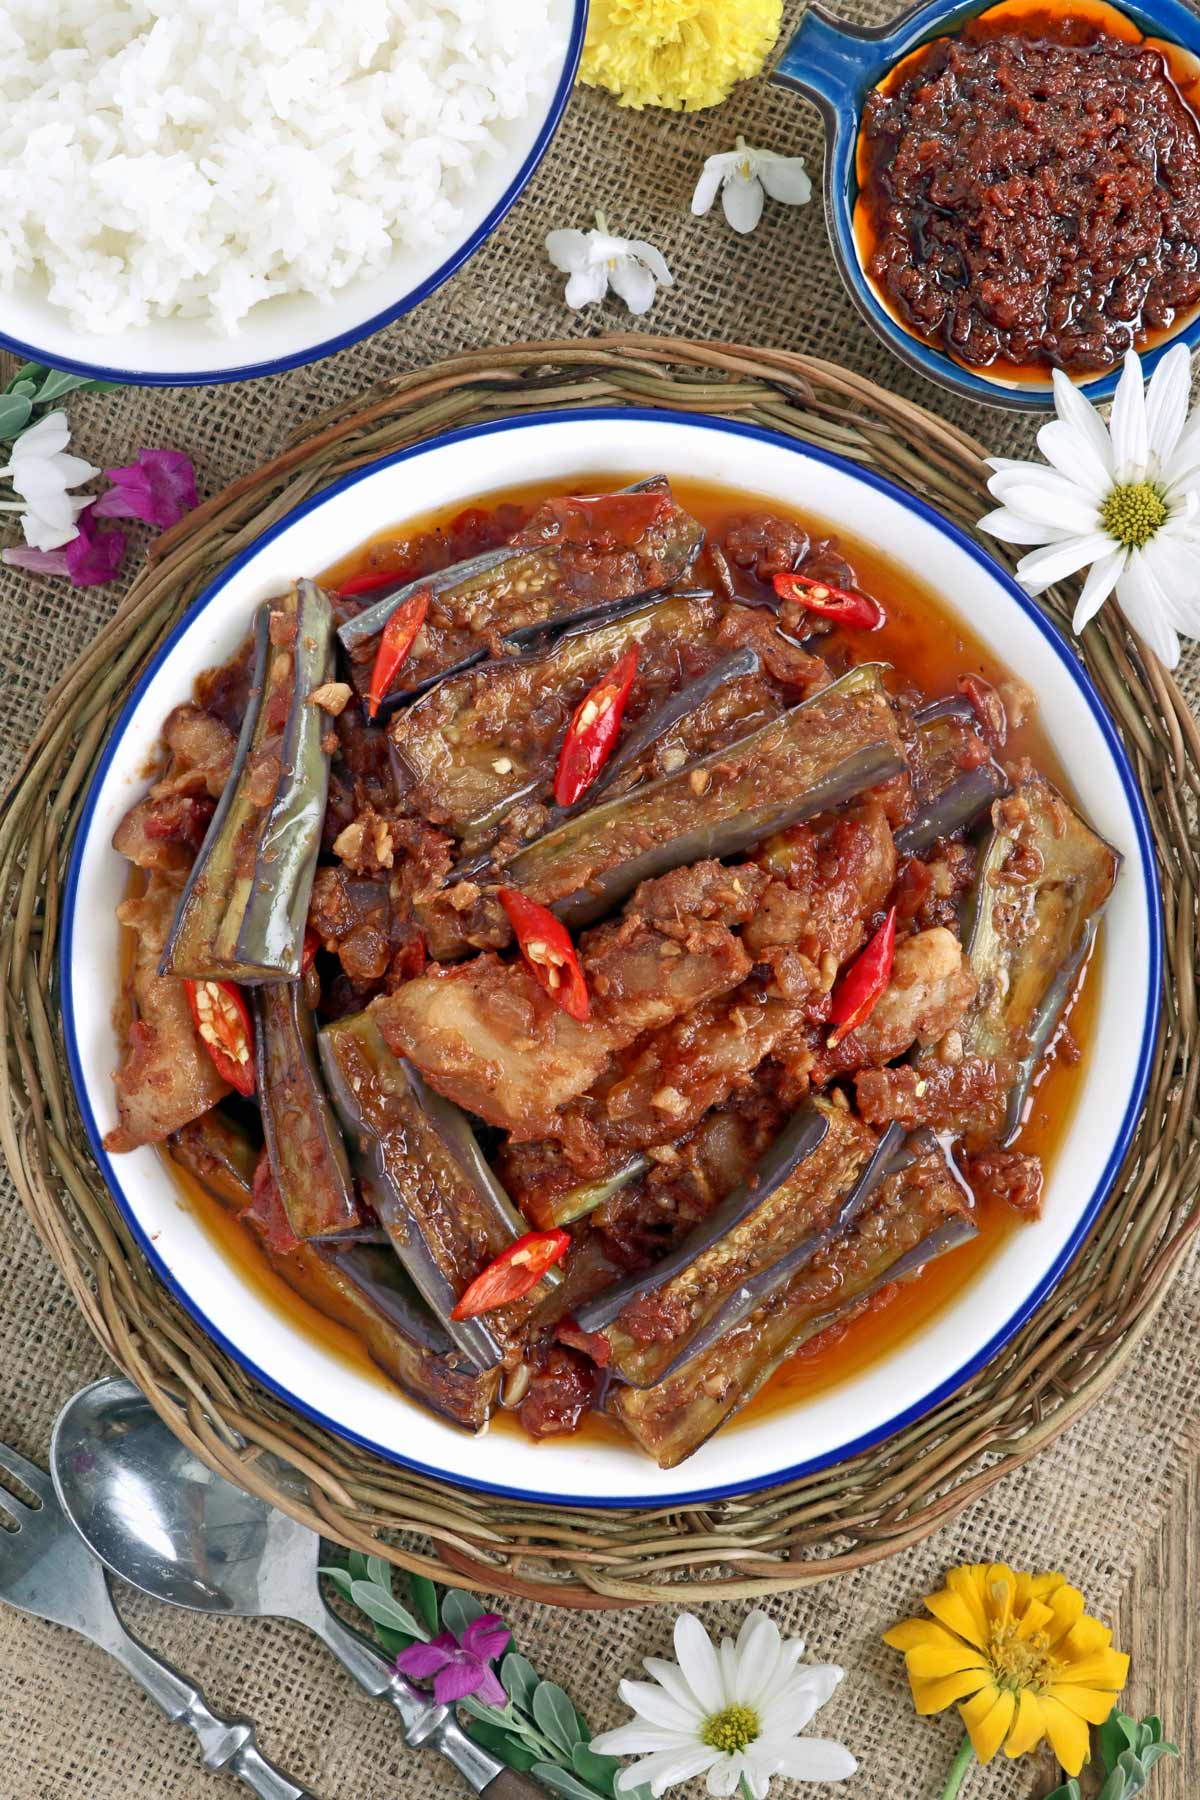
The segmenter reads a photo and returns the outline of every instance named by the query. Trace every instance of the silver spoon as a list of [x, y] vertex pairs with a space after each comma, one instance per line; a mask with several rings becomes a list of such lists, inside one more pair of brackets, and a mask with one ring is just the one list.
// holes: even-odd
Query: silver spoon
[[51, 1476], [63, 1510], [92, 1552], [118, 1577], [153, 1597], [195, 1610], [237, 1616], [291, 1618], [315, 1632], [366, 1692], [391, 1704], [401, 1716], [409, 1746], [431, 1745], [457, 1768], [471, 1787], [491, 1800], [544, 1800], [543, 1790], [474, 1743], [459, 1727], [451, 1709], [432, 1702], [391, 1667], [369, 1642], [334, 1616], [321, 1596], [317, 1571], [320, 1541], [316, 1533], [215, 1474], [175, 1437], [130, 1381], [109, 1377], [81, 1390], [62, 1408], [51, 1436]]

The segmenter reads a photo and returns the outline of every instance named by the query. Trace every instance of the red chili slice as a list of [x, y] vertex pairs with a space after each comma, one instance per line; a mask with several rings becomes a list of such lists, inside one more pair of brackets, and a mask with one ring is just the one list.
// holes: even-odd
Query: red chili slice
[[835, 1028], [826, 1039], [827, 1046], [833, 1048], [850, 1032], [858, 1028], [870, 1015], [888, 984], [893, 964], [895, 942], [896, 910], [893, 906], [862, 952], [840, 977], [832, 992], [829, 1018]]
[[526, 1233], [517, 1239], [495, 1258], [468, 1286], [452, 1310], [450, 1317], [460, 1321], [487, 1312], [523, 1296], [534, 1288], [548, 1269], [564, 1256], [571, 1243], [570, 1234], [561, 1228], [549, 1231]]
[[389, 586], [403, 585], [410, 576], [408, 568], [404, 566], [386, 570], [376, 569], [368, 570], [341, 583], [337, 591], [340, 598], [348, 598], [371, 594]]
[[421, 590], [402, 603], [390, 617], [383, 631], [371, 675], [367, 708], [368, 717], [373, 719], [424, 623], [431, 597], [427, 590]]
[[554, 787], [554, 798], [559, 806], [571, 806], [588, 790], [609, 758], [615, 745], [626, 704], [638, 667], [638, 649], [636, 645], [625, 652], [612, 669], [591, 688], [575, 711], [569, 724], [560, 751]]
[[564, 926], [548, 909], [514, 889], [500, 888], [499, 897], [514, 931], [523, 958], [534, 977], [555, 1003], [576, 1020], [586, 1021], [589, 1015], [589, 998], [585, 979], [574, 947]]
[[886, 615], [878, 602], [865, 594], [849, 592], [798, 572], [784, 572], [776, 575], [773, 580], [776, 593], [781, 599], [794, 601], [820, 616], [829, 618], [849, 629], [871, 631], [877, 630], [886, 623]]
[[240, 1093], [249, 1097], [255, 1089], [254, 1043], [253, 1028], [249, 1011], [238, 987], [230, 982], [207, 979], [195, 980], [185, 978], [184, 987], [196, 1027], [219, 1075]]

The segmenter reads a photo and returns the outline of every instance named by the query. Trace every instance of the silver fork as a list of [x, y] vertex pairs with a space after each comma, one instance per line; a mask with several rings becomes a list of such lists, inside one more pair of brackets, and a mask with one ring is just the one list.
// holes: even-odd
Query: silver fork
[[87, 1549], [60, 1508], [49, 1475], [9, 1447], [0, 1442], [0, 1470], [29, 1490], [41, 1504], [31, 1508], [0, 1482], [0, 1505], [17, 1529], [0, 1529], [0, 1601], [72, 1630], [96, 1644], [123, 1667], [169, 1717], [187, 1726], [197, 1738], [208, 1770], [235, 1774], [263, 1800], [317, 1800], [316, 1796], [284, 1774], [258, 1750], [250, 1721], [218, 1714], [208, 1704], [198, 1687], [132, 1637], [116, 1613], [102, 1567]]

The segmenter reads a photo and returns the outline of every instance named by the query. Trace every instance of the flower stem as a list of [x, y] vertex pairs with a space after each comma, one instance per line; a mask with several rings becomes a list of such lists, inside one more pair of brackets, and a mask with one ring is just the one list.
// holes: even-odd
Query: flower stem
[[594, 214], [596, 223], [596, 228], [602, 235], [608, 235], [608, 228], [606, 216], [601, 210], [597, 209]]
[[958, 1794], [964, 1774], [974, 1760], [974, 1752], [969, 1736], [964, 1738], [951, 1769], [940, 1800], [954, 1800]]

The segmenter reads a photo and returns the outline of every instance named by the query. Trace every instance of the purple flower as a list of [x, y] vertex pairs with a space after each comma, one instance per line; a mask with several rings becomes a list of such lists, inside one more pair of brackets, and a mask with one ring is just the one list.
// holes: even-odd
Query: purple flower
[[143, 448], [138, 451], [135, 464], [104, 470], [106, 477], [114, 486], [95, 503], [97, 516], [111, 518], [134, 517], [161, 529], [168, 529], [198, 504], [193, 465], [184, 453]]
[[94, 503], [80, 513], [77, 520], [77, 535], [59, 549], [43, 551], [25, 547], [7, 548], [2, 553], [4, 563], [47, 575], [68, 577], [76, 586], [103, 585], [117, 574], [126, 555], [127, 535], [121, 529], [100, 530], [94, 522], [100, 507]]
[[448, 1631], [442, 1632], [429, 1643], [415, 1643], [400, 1653], [395, 1661], [397, 1669], [417, 1680], [433, 1682], [434, 1697], [437, 1704], [448, 1704], [475, 1693], [484, 1704], [503, 1709], [509, 1696], [489, 1664], [503, 1654], [511, 1634], [498, 1614], [484, 1614], [470, 1623], [463, 1631], [461, 1641]]

